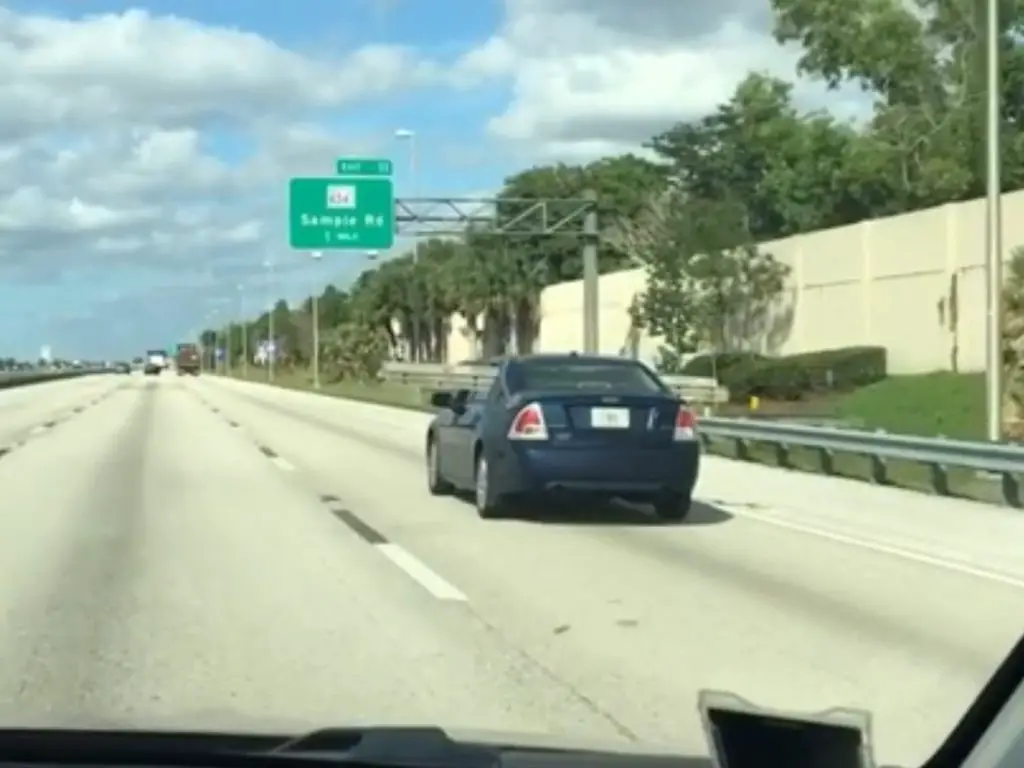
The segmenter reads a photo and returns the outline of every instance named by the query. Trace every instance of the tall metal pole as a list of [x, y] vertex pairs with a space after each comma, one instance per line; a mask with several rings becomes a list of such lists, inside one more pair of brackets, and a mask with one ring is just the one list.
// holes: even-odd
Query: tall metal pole
[[[395, 132], [395, 138], [409, 141], [409, 178], [410, 196], [416, 196], [417, 180], [417, 165], [416, 132], [406, 129], [400, 129]], [[419, 333], [421, 318], [414, 315], [411, 331], [410, 346], [410, 362], [419, 362]], [[419, 238], [414, 236], [413, 247], [413, 264], [417, 265], [419, 258]]]
[[[598, 253], [598, 225], [596, 209], [593, 207], [585, 213], [583, 228], [584, 239], [583, 246], [583, 345], [585, 354], [598, 354], [600, 349], [599, 336], [599, 276]], [[587, 190], [583, 195], [586, 200], [596, 201], [597, 197], [595, 191]]]
[[1000, 34], [998, 0], [987, 0], [987, 79], [987, 175], [986, 228], [987, 324], [986, 353], [987, 430], [989, 441], [999, 441], [1002, 437], [1002, 397], [1003, 393], [1002, 370], [1002, 261], [1000, 143], [1001, 113], [1000, 60], [999, 52]]
[[[320, 320], [318, 290], [318, 285], [314, 285], [312, 296], [311, 310], [312, 314], [312, 347], [313, 383], [314, 389], [321, 389], [320, 374]], [[318, 261], [322, 256], [322, 252], [316, 251], [311, 254], [314, 261]]]
[[242, 318], [240, 331], [241, 335], [241, 355], [242, 375], [243, 379], [248, 380], [249, 376], [248, 365], [249, 365], [248, 324], [245, 313], [245, 296], [243, 284], [238, 284], [237, 288], [239, 295], [239, 303], [240, 317]]
[[267, 270], [267, 284], [268, 294], [270, 301], [270, 309], [268, 315], [268, 359], [267, 364], [268, 378], [268, 382], [274, 382], [274, 371], [277, 352], [275, 336], [275, 324], [274, 319], [276, 302], [273, 293], [273, 261], [269, 259], [264, 263]]
[[229, 321], [225, 328], [225, 374], [230, 377], [232, 369], [231, 358], [231, 348], [233, 339], [232, 328], [232, 323]]

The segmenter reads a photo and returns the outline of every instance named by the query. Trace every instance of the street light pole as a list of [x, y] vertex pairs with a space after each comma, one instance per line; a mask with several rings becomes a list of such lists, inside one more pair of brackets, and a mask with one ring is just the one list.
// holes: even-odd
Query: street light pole
[[[409, 141], [409, 191], [410, 197], [415, 197], [417, 185], [417, 168], [416, 133], [408, 129], [400, 129], [395, 132], [395, 139]], [[414, 315], [411, 331], [410, 346], [410, 362], [419, 362], [419, 333], [421, 318]], [[419, 238], [414, 235], [413, 244], [413, 265], [418, 264], [419, 256]]]
[[269, 258], [263, 263], [266, 270], [268, 296], [270, 300], [270, 307], [268, 317], [268, 359], [267, 363], [268, 369], [268, 382], [274, 382], [274, 371], [276, 355], [276, 348], [274, 315], [275, 305], [273, 293], [273, 260]]
[[249, 362], [248, 323], [245, 313], [245, 300], [244, 285], [240, 283], [237, 286], [239, 297], [239, 306], [241, 321], [241, 352], [242, 376], [244, 380], [248, 380], [249, 376], [249, 372], [248, 368]]
[[[313, 381], [314, 389], [321, 389], [320, 376], [320, 321], [318, 289], [315, 284], [311, 299], [312, 325], [312, 349]], [[315, 262], [319, 262], [323, 255], [322, 252], [315, 251], [310, 255]]]
[[1003, 393], [1002, 370], [1002, 256], [1000, 140], [1001, 118], [1000, 58], [999, 53], [1000, 33], [998, 0], [987, 0], [987, 79], [987, 172], [986, 229], [987, 325], [986, 352], [987, 432], [989, 441], [999, 441], [1002, 437], [1002, 397]]
[[224, 359], [225, 375], [231, 377], [231, 349], [233, 337], [232, 330], [232, 324], [229, 319], [225, 327], [225, 336]]

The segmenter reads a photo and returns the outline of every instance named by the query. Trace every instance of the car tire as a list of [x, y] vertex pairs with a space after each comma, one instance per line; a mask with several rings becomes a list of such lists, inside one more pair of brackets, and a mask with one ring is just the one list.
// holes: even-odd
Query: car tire
[[502, 517], [506, 512], [506, 506], [501, 498], [495, 494], [491, 483], [488, 463], [484, 452], [480, 450], [475, 460], [474, 483], [474, 500], [477, 512], [481, 519], [496, 519]]
[[435, 496], [450, 495], [453, 491], [455, 487], [441, 476], [439, 466], [439, 459], [437, 446], [435, 440], [431, 439], [428, 443], [427, 448], [427, 467], [428, 489], [431, 494]]
[[689, 495], [679, 494], [669, 494], [656, 500], [653, 505], [655, 514], [661, 521], [672, 523], [676, 523], [684, 521], [690, 512], [692, 505], [692, 500]]

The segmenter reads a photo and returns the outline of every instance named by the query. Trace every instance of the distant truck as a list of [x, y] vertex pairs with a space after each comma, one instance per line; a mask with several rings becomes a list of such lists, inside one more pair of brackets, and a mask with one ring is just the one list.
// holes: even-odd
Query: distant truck
[[146, 356], [143, 370], [145, 375], [160, 375], [163, 370], [167, 367], [167, 358], [166, 353], [162, 350], [148, 350]]
[[184, 375], [186, 374], [195, 376], [199, 375], [201, 367], [201, 356], [198, 347], [195, 343], [183, 343], [177, 345], [176, 358], [176, 367], [179, 375]]

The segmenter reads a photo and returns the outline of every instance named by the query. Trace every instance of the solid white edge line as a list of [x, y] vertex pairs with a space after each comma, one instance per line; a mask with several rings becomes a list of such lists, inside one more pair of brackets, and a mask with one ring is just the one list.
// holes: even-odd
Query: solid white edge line
[[467, 596], [400, 545], [391, 543], [375, 544], [375, 546], [380, 552], [438, 600], [468, 602]]
[[766, 524], [787, 529], [844, 544], [884, 554], [1007, 585], [1012, 587], [1024, 589], [1024, 579], [936, 556], [900, 547], [788, 521], [746, 510], [734, 508], [727, 504], [718, 504], [730, 513]]

